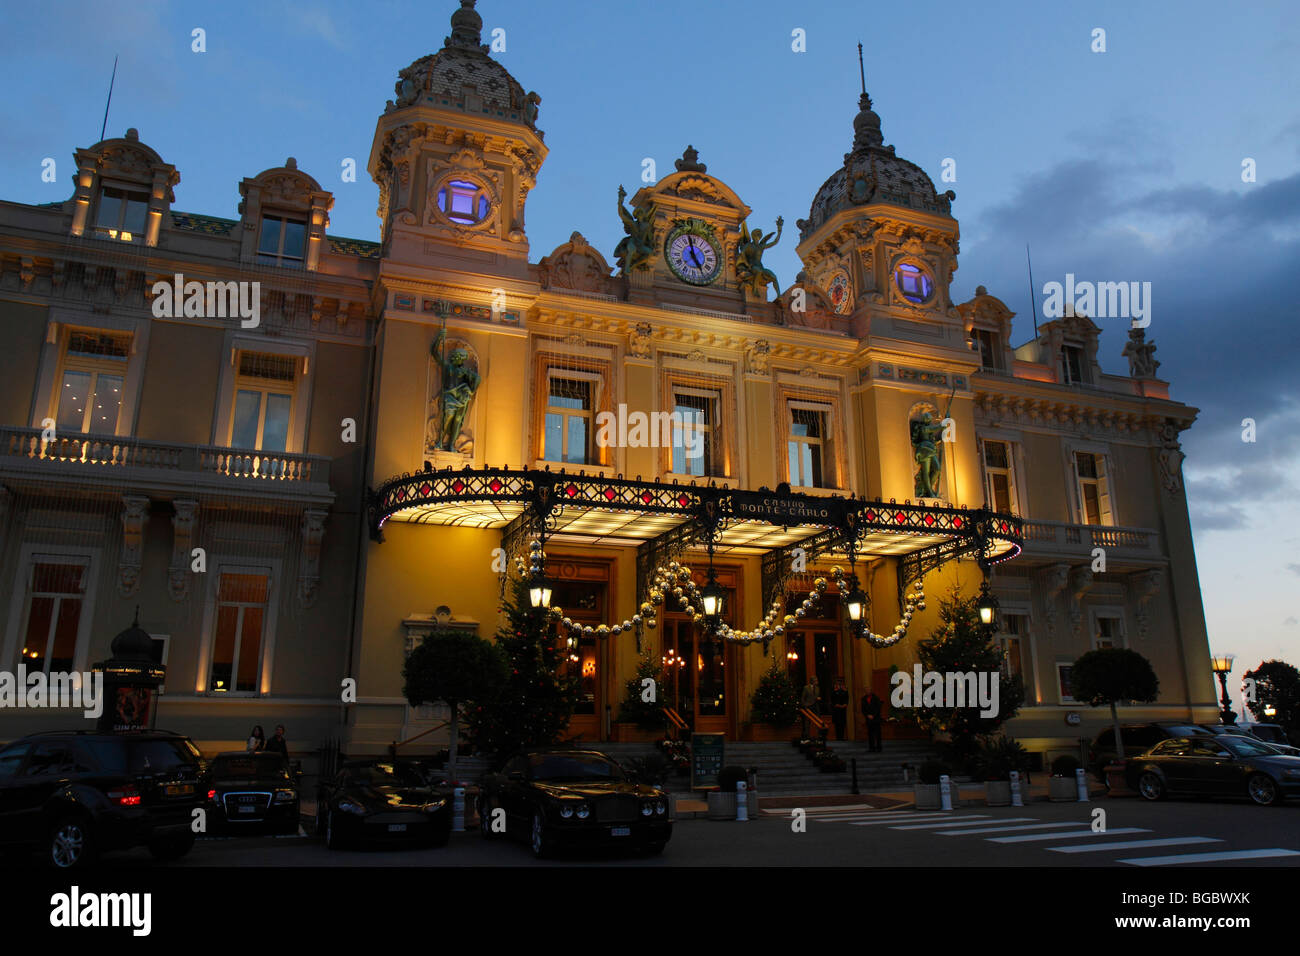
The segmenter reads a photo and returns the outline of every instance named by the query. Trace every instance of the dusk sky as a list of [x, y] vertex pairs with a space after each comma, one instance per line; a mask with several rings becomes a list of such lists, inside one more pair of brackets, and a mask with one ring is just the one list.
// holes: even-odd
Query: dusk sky
[[[1300, 331], [1284, 303], [1300, 271], [1300, 112], [1296, 107], [1300, 20], [1295, 3], [1242, 2], [889, 4], [707, 0], [691, 5], [612, 2], [480, 0], [486, 43], [496, 27], [505, 30], [506, 51], [494, 55], [541, 101], [538, 122], [550, 152], [528, 204], [527, 224], [533, 262], [579, 231], [611, 260], [622, 231], [613, 206], [620, 183], [635, 193], [647, 156], [664, 177], [687, 145], [753, 209], [750, 225], [770, 230], [784, 216], [786, 237], [765, 259], [786, 287], [798, 271], [795, 222], [850, 147], [859, 91], [857, 42], [865, 46], [867, 84], [887, 142], [957, 195], [951, 211], [963, 228], [953, 299], [961, 302], [983, 284], [1015, 311], [1014, 345], [1034, 334], [1024, 245], [1031, 244], [1040, 315], [1043, 285], [1072, 273], [1081, 280], [1152, 283], [1152, 339], [1173, 397], [1202, 410], [1182, 441], [1211, 649], [1239, 655], [1230, 686], [1238, 692], [1240, 672], [1272, 656], [1300, 662], [1300, 531], [1287, 504], [1300, 494]], [[120, 58], [106, 135], [121, 136], [129, 126], [181, 172], [174, 209], [237, 219], [238, 182], [290, 157], [335, 195], [330, 234], [377, 240], [377, 188], [364, 171], [377, 119], [393, 92], [398, 70], [441, 47], [456, 1], [222, 5], [194, 13], [187, 5], [137, 1], [109, 16], [100, 3], [5, 4], [0, 39], [8, 91], [0, 106], [0, 199], [33, 203], [65, 200], [72, 193], [73, 150], [98, 142], [114, 55]], [[1102, 368], [1126, 374], [1124, 319], [1100, 320]], [[45, 157], [57, 161], [57, 183], [40, 180]], [[339, 179], [346, 158], [356, 159], [357, 183]], [[191, 52], [193, 29], [206, 31], [206, 53]], [[955, 160], [956, 182], [939, 181], [945, 159]], [[1246, 417], [1257, 423], [1257, 442], [1241, 441]], [[791, 51], [794, 30], [805, 30], [807, 52]], [[1095, 28], [1105, 29], [1106, 52], [1092, 52]], [[1254, 159], [1256, 182], [1243, 182], [1243, 160]]]

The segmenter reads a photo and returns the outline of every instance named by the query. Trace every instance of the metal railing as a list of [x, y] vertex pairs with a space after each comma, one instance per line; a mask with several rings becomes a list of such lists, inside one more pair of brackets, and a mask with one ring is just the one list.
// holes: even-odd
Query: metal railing
[[328, 484], [330, 459], [320, 456], [239, 450], [215, 446], [164, 443], [130, 437], [87, 434], [44, 439], [41, 428], [0, 427], [0, 456], [54, 464], [108, 468], [143, 468], [285, 482]]

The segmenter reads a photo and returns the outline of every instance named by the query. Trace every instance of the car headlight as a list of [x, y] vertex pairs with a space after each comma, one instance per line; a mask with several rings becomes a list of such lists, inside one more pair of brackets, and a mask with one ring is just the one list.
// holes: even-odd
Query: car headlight
[[648, 817], [653, 815], [654, 811], [654, 804], [651, 802], [644, 802], [641, 806], [640, 811], [642, 815]]
[[295, 792], [291, 790], [276, 790], [273, 803], [286, 803], [293, 802], [296, 798]]
[[347, 799], [339, 800], [338, 807], [342, 812], [358, 815], [365, 815], [366, 811], [363, 806]]
[[565, 819], [569, 819], [572, 818], [575, 812], [575, 807], [571, 804], [565, 804], [560, 807], [559, 813], [561, 817]]
[[590, 807], [584, 803], [580, 803], [576, 809], [576, 816], [580, 819], [587, 819], [590, 815]]
[[655, 804], [655, 811], [657, 815], [664, 815], [667, 811], [667, 806], [666, 802], [662, 800], [658, 800]]

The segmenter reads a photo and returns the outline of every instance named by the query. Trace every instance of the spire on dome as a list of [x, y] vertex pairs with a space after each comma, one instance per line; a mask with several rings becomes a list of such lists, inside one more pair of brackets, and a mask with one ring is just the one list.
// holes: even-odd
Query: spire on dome
[[481, 41], [482, 18], [475, 10], [476, 0], [461, 0], [461, 7], [452, 14], [451, 19], [452, 33], [444, 41], [444, 47], [459, 47], [469, 49], [478, 49], [482, 46]]
[[861, 94], [859, 100], [859, 112], [854, 121], [855, 136], [852, 153], [861, 152], [872, 146], [880, 147], [884, 141], [880, 128], [880, 118], [872, 109], [872, 101], [866, 90], [862, 43], [858, 45], [861, 86]]

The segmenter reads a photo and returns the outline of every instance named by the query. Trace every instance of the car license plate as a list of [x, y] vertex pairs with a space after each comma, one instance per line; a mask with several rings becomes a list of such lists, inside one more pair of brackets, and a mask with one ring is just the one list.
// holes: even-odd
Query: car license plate
[[611, 828], [611, 836], [617, 837], [624, 836], [630, 836], [630, 827], [622, 826]]
[[404, 832], [407, 828], [407, 824], [390, 824], [387, 828], [388, 832]]
[[174, 796], [185, 796], [194, 793], [194, 786], [190, 784], [178, 784], [176, 785], [169, 785], [164, 787], [164, 794], [169, 797]]
[[254, 813], [257, 811], [257, 807], [253, 806], [242, 806], [238, 807], [238, 813]]

